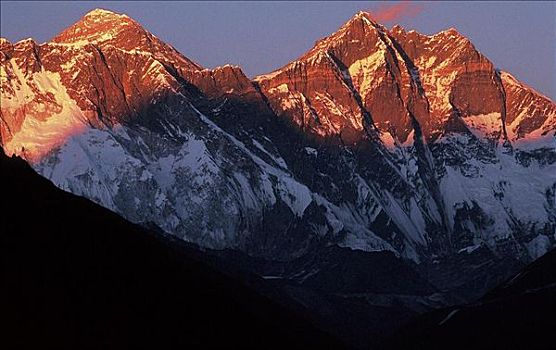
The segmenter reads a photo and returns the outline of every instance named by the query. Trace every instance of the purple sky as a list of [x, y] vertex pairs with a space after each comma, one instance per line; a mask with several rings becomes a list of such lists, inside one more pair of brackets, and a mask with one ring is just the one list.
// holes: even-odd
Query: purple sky
[[90, 1], [86, 2], [20, 2], [0, 1], [0, 35], [14, 42], [29, 36], [40, 42], [47, 41], [63, 29], [76, 21], [89, 10], [99, 7], [127, 14], [142, 24], [146, 29], [177, 48], [182, 53], [205, 67], [212, 67], [229, 63], [240, 65], [249, 76], [265, 73], [277, 68], [298, 57], [312, 46], [317, 39], [332, 33], [359, 10], [382, 11], [384, 18], [398, 17], [383, 23], [389, 27], [398, 22], [408, 30], [413, 29], [425, 34], [432, 34], [451, 27], [470, 38], [477, 48], [493, 61], [496, 66], [513, 74], [519, 79], [556, 101], [556, 2], [421, 2], [396, 5], [406, 15], [399, 17], [380, 2], [127, 2]]

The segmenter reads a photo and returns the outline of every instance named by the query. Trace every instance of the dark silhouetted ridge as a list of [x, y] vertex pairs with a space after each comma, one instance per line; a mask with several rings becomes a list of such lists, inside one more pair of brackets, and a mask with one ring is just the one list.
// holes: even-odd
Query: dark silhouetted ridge
[[554, 334], [554, 315], [556, 315], [556, 250], [553, 250], [531, 264], [506, 282], [495, 288], [475, 303], [435, 311], [418, 317], [396, 334], [388, 348], [399, 349], [538, 349], [554, 349], [556, 345]]
[[213, 348], [244, 349], [343, 348], [333, 338], [316, 330], [302, 318], [279, 306], [237, 281], [208, 267], [185, 247], [169, 243], [166, 239], [128, 222], [117, 215], [85, 199], [62, 191], [36, 173], [21, 158], [8, 158], [0, 148], [0, 254], [2, 261], [0, 304], [2, 323], [1, 347], [5, 349], [27, 348], [118, 349], [144, 348], [163, 349], [180, 347], [184, 349]]

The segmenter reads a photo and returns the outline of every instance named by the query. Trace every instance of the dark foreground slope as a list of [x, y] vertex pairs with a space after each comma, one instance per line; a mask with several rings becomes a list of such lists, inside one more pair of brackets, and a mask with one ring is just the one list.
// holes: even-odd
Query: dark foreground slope
[[208, 267], [185, 248], [169, 244], [166, 240], [126, 221], [117, 215], [85, 199], [62, 191], [37, 174], [21, 158], [7, 158], [0, 150], [0, 254], [2, 265], [0, 301], [3, 348], [70, 348], [79, 349], [102, 348], [166, 348], [170, 347], [197, 348], [225, 347], [230, 348], [343, 348], [334, 339], [316, 330], [303, 319], [278, 306], [240, 283]]
[[419, 317], [397, 334], [393, 342], [393, 348], [400, 349], [556, 349], [556, 339], [554, 332], [556, 324], [556, 250], [553, 250], [537, 260], [505, 283], [494, 289], [476, 303], [433, 312]]

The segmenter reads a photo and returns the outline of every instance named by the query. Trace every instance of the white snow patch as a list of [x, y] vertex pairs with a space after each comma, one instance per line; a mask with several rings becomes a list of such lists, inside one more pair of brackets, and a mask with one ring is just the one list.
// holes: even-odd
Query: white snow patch
[[539, 235], [534, 238], [528, 243], [527, 242], [527, 247], [529, 254], [532, 259], [537, 259], [548, 252], [550, 250], [551, 246], [550, 240], [547, 236], [543, 235]]
[[360, 93], [363, 101], [372, 88], [379, 84], [382, 78], [375, 73], [378, 68], [386, 63], [384, 50], [379, 47], [372, 55], [356, 61], [351, 64], [348, 69], [350, 75], [354, 86]]
[[284, 83], [283, 83], [274, 88], [269, 89], [268, 92], [271, 93], [288, 93], [289, 91], [288, 85]]
[[[32, 80], [41, 95], [49, 94], [54, 97], [54, 101], [50, 102], [46, 105], [42, 102], [35, 102], [36, 95], [33, 89], [27, 82], [19, 66], [11, 61], [11, 65], [20, 83], [15, 94], [11, 99], [3, 94], [1, 99], [2, 113], [13, 113], [19, 108], [25, 108], [26, 116], [20, 128], [4, 146], [7, 153], [21, 155], [31, 161], [36, 160], [54, 148], [62, 144], [71, 136], [82, 132], [87, 128], [85, 116], [74, 100], [70, 98], [65, 87], [62, 83], [59, 73], [47, 71], [36, 72], [32, 76]], [[46, 107], [50, 108], [47, 114]]]
[[501, 114], [497, 112], [493, 112], [493, 113], [477, 115], [468, 116], [463, 119], [465, 123], [473, 134], [480, 139], [488, 138], [489, 137], [498, 136], [502, 134], [502, 121]]
[[318, 155], [318, 151], [314, 148], [310, 147], [305, 147], [304, 149], [307, 154], [309, 155], [316, 156]]

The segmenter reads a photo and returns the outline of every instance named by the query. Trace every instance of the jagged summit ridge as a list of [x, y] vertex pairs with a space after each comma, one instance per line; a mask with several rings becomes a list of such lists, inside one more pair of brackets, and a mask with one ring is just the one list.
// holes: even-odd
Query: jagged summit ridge
[[[394, 142], [404, 143], [411, 138], [415, 120], [426, 139], [437, 139], [450, 130], [456, 129], [473, 133], [476, 128], [503, 142], [507, 138], [506, 127], [507, 114], [515, 112], [506, 106], [512, 102], [506, 99], [503, 84], [510, 84], [488, 59], [476, 49], [469, 39], [462, 35], [453, 27], [432, 35], [424, 35], [412, 30], [407, 32], [399, 25], [389, 30], [375, 22], [369, 12], [359, 12], [342, 26], [338, 31], [316, 42], [313, 48], [296, 60], [277, 70], [255, 78], [278, 114], [284, 114], [308, 131], [321, 136], [336, 136], [351, 130], [348, 137], [343, 137], [343, 142], [354, 142], [353, 132], [363, 134], [364, 120], [370, 118], [383, 134]], [[542, 116], [535, 113], [537, 127], [553, 114], [554, 103]], [[333, 100], [325, 95], [332, 90]], [[475, 116], [488, 115], [486, 119]]]
[[128, 16], [105, 10], [97, 9], [88, 13], [49, 42], [40, 45], [31, 39], [12, 44], [5, 40], [0, 43], [2, 68], [2, 111], [3, 115], [0, 132], [3, 143], [8, 152], [25, 155], [27, 159], [36, 159], [63, 143], [69, 137], [91, 125], [95, 127], [109, 127], [147, 117], [146, 106], [180, 96], [202, 93], [212, 96], [254, 93], [255, 89], [239, 67], [228, 65], [211, 70], [205, 69], [153, 35]]
[[[503, 83], [522, 88], [496, 72], [493, 65], [475, 49], [471, 42], [453, 28], [428, 36], [396, 26], [390, 30], [374, 21], [370, 13], [362, 11], [351, 18], [336, 32], [316, 42], [314, 47], [298, 59], [277, 71], [254, 78], [277, 114], [284, 114], [307, 130], [321, 136], [344, 135], [344, 141], [355, 142], [363, 132], [366, 118], [388, 139], [402, 144], [411, 139], [414, 120], [418, 122], [425, 136], [435, 138], [444, 133], [448, 123], [452, 128], [455, 114], [455, 124], [467, 124], [460, 117], [489, 114], [488, 126], [479, 120], [480, 127], [499, 137], [507, 137], [505, 120], [526, 121], [527, 127], [512, 126], [517, 131], [509, 135], [524, 138], [527, 132], [542, 126], [545, 131], [553, 124], [537, 113], [535, 122], [528, 121], [528, 116], [506, 116]], [[67, 72], [72, 80], [79, 79], [82, 68], [80, 62], [95, 58], [97, 46], [104, 56], [124, 55], [125, 62], [140, 55], [148, 65], [146, 76], [175, 92], [179, 91], [179, 80], [185, 78], [211, 96], [223, 96], [223, 92], [254, 91], [239, 67], [218, 67], [212, 72], [191, 61], [157, 38], [128, 16], [103, 9], [94, 9], [42, 47], [61, 45], [66, 48], [51, 48], [53, 52], [60, 49], [67, 58], [63, 58], [61, 76], [64, 85]], [[12, 50], [23, 52], [30, 50], [37, 52], [38, 46], [32, 39], [12, 45], [8, 41], [2, 42], [2, 57], [9, 55]], [[83, 96], [76, 96], [72, 88], [67, 91], [81, 108], [97, 109], [97, 104], [91, 106]], [[475, 79], [480, 74], [484, 93], [476, 93], [468, 84], [469, 79]], [[40, 61], [30, 56], [33, 70], [39, 69]], [[59, 71], [47, 65], [48, 71]], [[499, 120], [493, 119], [493, 113], [497, 113]], [[464, 75], [470, 76], [464, 83]], [[548, 119], [554, 118], [549, 111]], [[220, 77], [214, 81], [214, 74]]]

